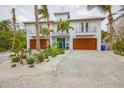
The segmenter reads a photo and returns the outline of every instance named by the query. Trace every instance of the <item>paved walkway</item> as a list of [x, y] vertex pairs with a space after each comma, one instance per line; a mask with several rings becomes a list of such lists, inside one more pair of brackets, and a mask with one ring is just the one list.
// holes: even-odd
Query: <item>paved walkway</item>
[[11, 64], [3, 64], [5, 63], [0, 64], [0, 87], [66, 87], [82, 87], [80, 88], [87, 87], [103, 87], [107, 88], [112, 87], [124, 87], [124, 57], [119, 56], [114, 54], [110, 52], [106, 52], [88, 51], [68, 51], [67, 53], [62, 56], [58, 56], [57, 58], [53, 59], [52, 58], [50, 62], [44, 62], [40, 64], [36, 64], [34, 68], [29, 68], [26, 66], [19, 66], [15, 68], [10, 68], [9, 65]]

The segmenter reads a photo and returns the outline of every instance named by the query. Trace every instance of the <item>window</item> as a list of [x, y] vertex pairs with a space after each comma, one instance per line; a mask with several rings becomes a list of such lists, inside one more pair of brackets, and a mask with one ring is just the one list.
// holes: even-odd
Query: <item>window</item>
[[81, 23], [81, 32], [84, 32], [84, 23]]
[[88, 32], [88, 23], [86, 23], [85, 27], [86, 25], [86, 32]]

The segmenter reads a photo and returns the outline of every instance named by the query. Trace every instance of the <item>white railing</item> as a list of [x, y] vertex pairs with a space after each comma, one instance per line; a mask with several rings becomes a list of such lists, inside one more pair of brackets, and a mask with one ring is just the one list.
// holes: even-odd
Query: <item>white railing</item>
[[87, 32], [85, 27], [84, 31], [81, 31], [81, 28], [80, 30], [76, 30], [76, 33], [97, 33], [97, 27], [91, 27], [93, 28], [88, 28], [88, 30]]
[[56, 36], [59, 35], [57, 36], [62, 35], [69, 35], [69, 32], [68, 34], [65, 30], [64, 32], [54, 32], [50, 33], [54, 36]]

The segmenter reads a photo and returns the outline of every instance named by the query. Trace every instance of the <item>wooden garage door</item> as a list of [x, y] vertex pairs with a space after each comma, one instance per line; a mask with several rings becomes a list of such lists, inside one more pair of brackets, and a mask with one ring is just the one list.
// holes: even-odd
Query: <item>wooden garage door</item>
[[[41, 49], [45, 49], [47, 46], [47, 39], [40, 39], [40, 45]], [[31, 39], [30, 42], [30, 48], [32, 49], [36, 49], [36, 39]]]
[[81, 39], [77, 38], [79, 39], [73, 39], [73, 49], [77, 50], [75, 49], [80, 50], [96, 50], [97, 48], [97, 42], [96, 38], [82, 38], [84, 39], [80, 38]]

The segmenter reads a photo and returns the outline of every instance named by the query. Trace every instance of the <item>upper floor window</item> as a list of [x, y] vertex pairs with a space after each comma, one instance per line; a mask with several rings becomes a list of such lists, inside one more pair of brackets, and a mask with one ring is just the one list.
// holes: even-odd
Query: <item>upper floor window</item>
[[88, 32], [88, 24], [87, 22], [85, 26], [86, 28], [86, 32]]
[[84, 23], [81, 23], [81, 32], [84, 32]]

